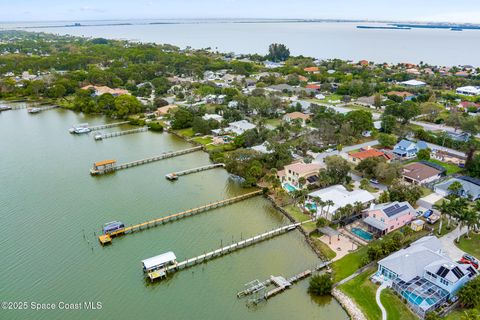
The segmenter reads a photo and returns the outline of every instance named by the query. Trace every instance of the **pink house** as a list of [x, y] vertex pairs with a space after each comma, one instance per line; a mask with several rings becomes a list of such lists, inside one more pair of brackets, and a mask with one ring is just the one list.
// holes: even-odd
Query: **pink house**
[[408, 224], [415, 218], [415, 209], [407, 202], [393, 202], [378, 205], [374, 205], [367, 211], [363, 220], [364, 224], [368, 227], [368, 231], [378, 236], [381, 236], [391, 232]]

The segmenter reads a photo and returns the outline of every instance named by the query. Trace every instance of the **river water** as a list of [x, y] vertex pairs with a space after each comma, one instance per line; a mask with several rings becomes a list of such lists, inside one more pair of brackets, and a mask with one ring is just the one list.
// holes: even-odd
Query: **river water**
[[[387, 62], [392, 63], [405, 62], [416, 63], [423, 62], [436, 65], [468, 65], [480, 66], [480, 57], [477, 53], [480, 49], [480, 30], [451, 31], [447, 29], [422, 29], [400, 30], [376, 29], [357, 29], [356, 25], [385, 26], [379, 23], [349, 22], [251, 22], [231, 20], [224, 21], [208, 20], [193, 21], [189, 20], [181, 20], [153, 21], [144, 20], [140, 21], [84, 21], [80, 27], [59, 27], [72, 24], [77, 21], [21, 23], [0, 24], [0, 28], [12, 29], [28, 27], [24, 30], [81, 36], [135, 40], [147, 42], [168, 43], [182, 47], [205, 48], [210, 47], [223, 52], [252, 53], [266, 54], [269, 44], [277, 42], [286, 44], [294, 55], [305, 55], [323, 59], [337, 58], [357, 61], [365, 59], [379, 63]], [[105, 25], [115, 23], [132, 23], [129, 25]], [[153, 22], [163, 22], [163, 24], [149, 24]]]
[[49, 110], [32, 116], [24, 109], [0, 113], [0, 295], [3, 301], [19, 301], [45, 303], [97, 301], [102, 303], [102, 310], [0, 311], [0, 319], [293, 319], [346, 319], [347, 315], [334, 299], [312, 299], [307, 293], [308, 280], [301, 282], [282, 294], [255, 308], [247, 308], [244, 300], [236, 299], [236, 293], [248, 282], [255, 279], [265, 279], [272, 275], [290, 276], [313, 266], [318, 260], [297, 230], [175, 274], [168, 280], [151, 285], [143, 279], [140, 260], [172, 250], [180, 260], [198, 255], [227, 243], [261, 233], [289, 222], [263, 198], [258, 197], [114, 240], [112, 246], [100, 247], [94, 234], [107, 221], [118, 220], [132, 224], [163, 216], [249, 191], [240, 188], [222, 168], [185, 176], [173, 184], [163, 177], [168, 172], [209, 164], [207, 153], [198, 152], [121, 171], [111, 175], [93, 178], [88, 174], [93, 161], [113, 158], [123, 162], [190, 147], [188, 143], [168, 133], [145, 132], [95, 142], [92, 135], [72, 136], [66, 131], [72, 124], [87, 122], [94, 124], [106, 122], [102, 117], [89, 117], [66, 110]]

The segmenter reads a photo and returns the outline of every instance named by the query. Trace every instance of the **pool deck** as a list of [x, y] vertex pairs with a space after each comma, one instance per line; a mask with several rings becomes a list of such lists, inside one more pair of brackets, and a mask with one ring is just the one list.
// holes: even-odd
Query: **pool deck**
[[332, 236], [331, 238], [327, 235], [323, 235], [318, 239], [330, 247], [336, 254], [335, 258], [332, 259], [333, 262], [340, 259], [351, 252], [353, 250], [355, 250], [359, 247], [349, 239], [349, 238], [342, 234], [338, 236]]

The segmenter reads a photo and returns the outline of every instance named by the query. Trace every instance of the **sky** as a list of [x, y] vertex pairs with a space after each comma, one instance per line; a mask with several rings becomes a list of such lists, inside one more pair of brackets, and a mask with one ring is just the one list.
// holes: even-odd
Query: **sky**
[[375, 20], [416, 21], [440, 21], [480, 23], [480, 0], [323, 0], [0, 0], [0, 21], [66, 21], [132, 19], [224, 18], [265, 18], [280, 19], [284, 18], [301, 19], [352, 19]]

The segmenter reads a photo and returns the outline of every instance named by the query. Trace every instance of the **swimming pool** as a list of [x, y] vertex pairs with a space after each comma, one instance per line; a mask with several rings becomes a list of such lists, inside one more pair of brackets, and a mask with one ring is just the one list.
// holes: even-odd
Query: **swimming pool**
[[283, 185], [285, 189], [289, 192], [293, 192], [297, 190], [297, 189], [290, 184], [288, 183], [286, 183]]
[[308, 210], [315, 211], [317, 211], [317, 207], [315, 203], [306, 203], [305, 206]]
[[366, 241], [370, 241], [373, 239], [373, 235], [370, 233], [360, 228], [357, 228], [355, 227], [351, 229], [352, 234], [353, 233], [362, 239], [363, 239]]
[[425, 303], [430, 306], [435, 304], [435, 299], [431, 298], [423, 298], [411, 292], [407, 291], [403, 291], [402, 294], [403, 297], [412, 304], [419, 306]]

